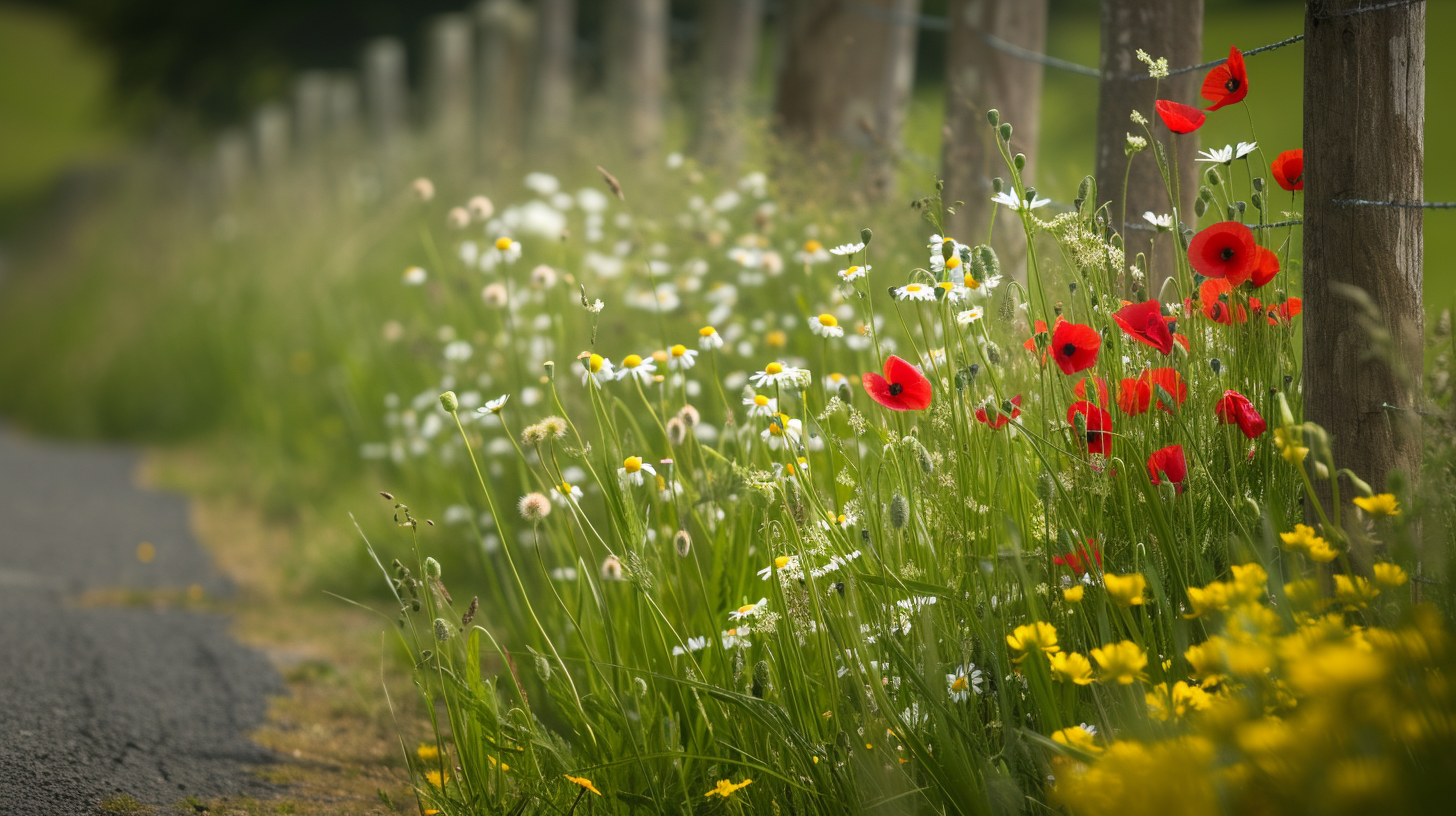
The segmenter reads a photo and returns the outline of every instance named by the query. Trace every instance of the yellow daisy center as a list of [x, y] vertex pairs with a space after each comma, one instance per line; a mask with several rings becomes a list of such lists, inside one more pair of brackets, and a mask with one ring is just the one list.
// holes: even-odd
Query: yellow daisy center
[[780, 556], [775, 559], [774, 563], [776, 568], [781, 569], [787, 565], [790, 559], [790, 556]]
[[639, 355], [633, 354], [625, 357], [622, 362], [623, 366], [630, 368], [634, 368], [638, 366], [642, 363], [642, 359]]
[[711, 336], [716, 334], [716, 329], [711, 326], [704, 326], [699, 331], [700, 336], [707, 337]]
[[589, 368], [592, 373], [597, 373], [601, 371], [604, 363], [604, 358], [600, 355], [594, 353], [590, 355], [589, 362]]
[[830, 314], [825, 313], [818, 316], [819, 323], [824, 327], [836, 327], [838, 324], [837, 318]]
[[819, 241], [812, 239], [805, 241], [803, 247], [804, 251], [810, 253], [816, 253], [822, 249], [822, 245]]
[[630, 456], [624, 460], [624, 469], [629, 473], [634, 473], [640, 471], [642, 464], [641, 458], [637, 456]]
[[953, 255], [944, 261], [947, 269], [955, 269], [962, 263], [957, 255]]
[[767, 406], [770, 399], [760, 393], [759, 395], [755, 395], [754, 400], [755, 404], [759, 406]]
[[906, 288], [906, 292], [916, 292], [920, 291], [923, 287], [919, 284], [909, 284]]
[[765, 368], [765, 373], [772, 375], [776, 375], [783, 372], [783, 366], [776, 362], [770, 362]]
[[669, 354], [665, 351], [659, 350], [653, 353], [653, 359], [659, 362], [666, 362]]
[[955, 679], [951, 686], [951, 690], [957, 692], [966, 690], [969, 684], [967, 678], [964, 676], [960, 676]]
[[677, 344], [671, 347], [671, 353], [673, 357], [682, 357], [687, 350], [685, 346], [681, 344]]
[[510, 237], [500, 237], [495, 241], [495, 245], [498, 250], [503, 251], [509, 250], [514, 242]]

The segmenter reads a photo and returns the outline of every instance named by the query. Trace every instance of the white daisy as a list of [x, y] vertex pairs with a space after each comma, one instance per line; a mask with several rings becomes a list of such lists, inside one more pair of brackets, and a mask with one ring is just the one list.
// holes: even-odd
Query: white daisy
[[555, 503], [565, 508], [569, 508], [572, 504], [580, 501], [583, 496], [583, 493], [580, 487], [563, 481], [563, 482], [555, 486], [552, 492], [552, 498]]
[[838, 324], [838, 320], [832, 314], [824, 313], [808, 319], [810, 329], [816, 335], [828, 338], [841, 338], [844, 334], [843, 327]]
[[1030, 200], [1023, 200], [1010, 191], [1004, 191], [992, 197], [993, 202], [1007, 207], [1013, 211], [1032, 210], [1045, 206], [1050, 203], [1050, 199], [1034, 197]]
[[872, 269], [870, 265], [862, 266], [857, 266], [851, 265], [845, 269], [839, 270], [838, 275], [846, 282], [865, 277], [868, 271]]
[[685, 654], [699, 651], [706, 648], [708, 641], [706, 637], [698, 636], [700, 637], [690, 637], [687, 641], [685, 646], [674, 646], [670, 653], [675, 656], [681, 656]]
[[978, 694], [982, 691], [983, 673], [972, 664], [968, 663], [959, 667], [954, 672], [946, 674], [946, 680], [951, 699], [956, 702], [965, 702], [972, 693]]
[[413, 266], [406, 269], [402, 276], [402, 280], [405, 285], [416, 286], [423, 284], [427, 278], [427, 272], [422, 268], [417, 266]]
[[841, 256], [852, 255], [861, 251], [865, 248], [865, 244], [861, 242], [855, 242], [834, 247], [829, 250], [830, 254]]
[[805, 242], [800, 250], [795, 253], [794, 258], [799, 263], [809, 265], [830, 261], [830, 254], [818, 240], [810, 239]]
[[1201, 162], [1228, 164], [1234, 159], [1234, 147], [1230, 145], [1226, 145], [1221, 148], [1211, 148], [1207, 150], [1199, 150], [1199, 156], [1196, 161]]
[[1257, 149], [1257, 142], [1244, 142], [1240, 141], [1235, 148], [1235, 154], [1234, 159], [1243, 158]]
[[758, 576], [763, 580], [768, 580], [771, 576], [775, 569], [782, 570], [793, 569], [797, 564], [798, 556], [778, 556], [772, 565], [765, 567], [757, 572]]
[[728, 649], [736, 647], [749, 648], [752, 644], [746, 637], [747, 631], [740, 632], [738, 628], [732, 628], [721, 633], [722, 645], [724, 649]]
[[757, 372], [749, 378], [751, 383], [755, 388], [761, 389], [773, 386], [785, 388], [797, 388], [808, 381], [808, 371], [776, 362], [771, 362], [761, 371]]
[[756, 615], [766, 608], [767, 602], [767, 598], [761, 598], [758, 602], [751, 604], [745, 605], [729, 613], [730, 620], [741, 620]]
[[761, 394], [754, 394], [753, 396], [744, 398], [743, 403], [747, 408], [747, 416], [752, 417], [765, 418], [777, 414], [777, 399]]
[[935, 287], [917, 283], [911, 283], [893, 290], [894, 297], [899, 300], [933, 301], [935, 297]]
[[636, 486], [640, 486], [644, 483], [643, 472], [655, 477], [657, 473], [651, 465], [647, 464], [638, 456], [629, 456], [624, 461], [624, 466], [618, 469], [619, 478], [623, 484], [630, 484]]
[[1171, 229], [1172, 225], [1172, 214], [1157, 214], [1151, 211], [1147, 211], [1142, 215], [1145, 220], [1160, 231]]
[[656, 364], [651, 358], [646, 359], [634, 354], [623, 358], [615, 376], [618, 381], [630, 376], [636, 378], [640, 383], [647, 384], [652, 383], [656, 372]]
[[507, 394], [486, 402], [476, 409], [477, 413], [482, 415], [499, 414], [511, 396]]
[[687, 349], [683, 344], [676, 344], [670, 348], [667, 363], [670, 370], [681, 370], [685, 371], [692, 368], [695, 364], [698, 351]]
[[522, 245], [517, 241], [509, 237], [504, 236], [496, 239], [494, 246], [495, 250], [500, 253], [499, 259], [509, 264], [519, 259], [522, 253]]
[[796, 418], [791, 419], [782, 412], [769, 417], [769, 426], [761, 433], [761, 437], [771, 450], [777, 450], [784, 446], [786, 442], [797, 444], [802, 437], [802, 421]]
[[699, 342], [700, 349], [704, 351], [711, 351], [721, 348], [724, 344], [724, 340], [714, 327], [710, 326], [705, 326], [699, 330], [700, 337]]
[[973, 323], [980, 321], [983, 317], [983, 309], [978, 306], [974, 306], [969, 309], [959, 312], [956, 317], [957, 323], [962, 326], [968, 326]]
[[581, 377], [584, 386], [590, 384], [600, 387], [607, 382], [616, 378], [612, 362], [601, 355], [593, 353], [580, 360], [582, 368]]

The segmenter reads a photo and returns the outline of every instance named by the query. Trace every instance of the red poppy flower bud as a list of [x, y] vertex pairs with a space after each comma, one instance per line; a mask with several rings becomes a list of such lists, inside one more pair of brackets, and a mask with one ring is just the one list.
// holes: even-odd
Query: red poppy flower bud
[[1167, 100], [1156, 100], [1155, 108], [1160, 118], [1166, 127], [1174, 133], [1183, 134], [1194, 132], [1203, 125], [1206, 119], [1204, 112], [1196, 108]]
[[1282, 189], [1291, 192], [1303, 190], [1303, 164], [1302, 149], [1281, 152], [1271, 164], [1271, 174], [1276, 182]]
[[1148, 459], [1147, 466], [1151, 482], [1154, 486], [1162, 484], [1164, 479], [1175, 486], [1177, 492], [1182, 494], [1187, 473], [1186, 461], [1181, 445], [1172, 445], [1154, 452]]

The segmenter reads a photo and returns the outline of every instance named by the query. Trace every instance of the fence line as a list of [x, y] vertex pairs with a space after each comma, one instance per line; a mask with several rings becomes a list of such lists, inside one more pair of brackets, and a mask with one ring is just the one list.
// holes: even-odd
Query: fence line
[[1456, 202], [1432, 202], [1422, 201], [1416, 202], [1391, 200], [1387, 201], [1356, 199], [1335, 199], [1333, 203], [1348, 206], [1375, 206], [1412, 209], [1456, 209]]

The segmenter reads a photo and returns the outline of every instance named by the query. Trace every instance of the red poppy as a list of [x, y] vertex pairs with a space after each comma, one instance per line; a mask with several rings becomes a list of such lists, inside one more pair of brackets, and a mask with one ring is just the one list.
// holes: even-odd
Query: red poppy
[[1166, 127], [1175, 134], [1186, 134], [1195, 131], [1204, 124], [1206, 117], [1204, 112], [1196, 108], [1167, 100], [1156, 100], [1155, 109]]
[[1302, 149], [1281, 152], [1271, 164], [1271, 174], [1278, 185], [1283, 189], [1290, 192], [1303, 190], [1303, 164]]
[[1158, 450], [1152, 453], [1146, 463], [1152, 484], [1157, 485], [1162, 484], [1162, 478], [1175, 485], [1176, 491], [1182, 494], [1187, 473], [1186, 460], [1181, 446], [1176, 444]]
[[1302, 302], [1300, 298], [1290, 296], [1286, 302], [1269, 307], [1268, 312], [1268, 321], [1270, 325], [1277, 325], [1292, 322], [1293, 317], [1300, 315], [1302, 311]]
[[1190, 342], [1186, 336], [1182, 334], [1175, 334], [1173, 336], [1174, 341], [1183, 348], [1185, 352], [1191, 351]]
[[976, 419], [980, 422], [987, 425], [994, 430], [1001, 428], [1020, 415], [1021, 411], [1022, 396], [1018, 395], [1010, 400], [1013, 405], [1012, 413], [1008, 415], [1003, 411], [998, 411], [995, 420], [990, 419], [985, 407], [977, 408], [974, 413]]
[[[1148, 381], [1151, 392], [1156, 396], [1156, 390], [1154, 386], [1160, 387], [1180, 406], [1186, 401], [1188, 388], [1186, 383], [1176, 369], [1165, 367], [1160, 367], [1144, 373], [1143, 377]], [[1156, 406], [1169, 413], [1173, 413], [1173, 409], [1159, 398]]]
[[1223, 397], [1215, 404], [1215, 413], [1220, 422], [1226, 424], [1236, 424], [1249, 440], [1256, 438], [1266, 430], [1266, 422], [1254, 407], [1250, 400], [1236, 391], [1226, 390]]
[[1259, 262], [1258, 246], [1251, 229], [1236, 221], [1226, 221], [1210, 225], [1194, 236], [1188, 247], [1188, 258], [1195, 271], [1207, 278], [1226, 279], [1232, 287], [1247, 281]]
[[1156, 300], [1149, 300], [1141, 303], [1129, 304], [1113, 314], [1113, 319], [1122, 330], [1139, 342], [1153, 347], [1165, 355], [1171, 354], [1174, 342], [1166, 320], [1162, 316], [1160, 303]]
[[1235, 47], [1231, 46], [1228, 59], [1225, 63], [1214, 68], [1206, 75], [1201, 91], [1202, 97], [1214, 103], [1206, 110], [1211, 111], [1242, 101], [1248, 92], [1247, 77], [1242, 53]]
[[863, 375], [862, 383], [869, 396], [882, 406], [896, 411], [923, 410], [930, 406], [932, 399], [932, 384], [915, 366], [893, 354], [885, 362], [883, 377], [872, 372]]
[[1111, 416], [1107, 411], [1092, 403], [1084, 400], [1076, 402], [1069, 406], [1067, 413], [1067, 422], [1076, 428], [1076, 417], [1079, 413], [1084, 417], [1085, 429], [1081, 442], [1089, 454], [1110, 455], [1112, 446], [1111, 425]]
[[1086, 572], [1094, 561], [1100, 570], [1102, 563], [1100, 550], [1092, 539], [1088, 539], [1085, 546], [1071, 553], [1056, 556], [1052, 559], [1054, 564], [1068, 567], [1075, 574], [1080, 575]]
[[1121, 380], [1118, 391], [1117, 400], [1119, 409], [1124, 413], [1130, 416], [1136, 416], [1146, 412], [1151, 405], [1152, 393], [1152, 385], [1150, 379], [1145, 375], [1135, 379], [1125, 378]]
[[[1233, 291], [1227, 280], [1210, 278], [1206, 280], [1200, 285], [1198, 302], [1200, 311], [1209, 319], [1225, 325], [1232, 325], [1236, 318], [1239, 323], [1247, 322], [1247, 312], [1243, 306], [1237, 304], [1231, 305], [1228, 297]], [[1186, 304], [1191, 312], [1193, 308], [1193, 302], [1189, 300]]]
[[1087, 384], [1089, 379], [1095, 382], [1098, 398], [1098, 404], [1104, 407], [1108, 405], [1108, 386], [1107, 381], [1102, 378], [1096, 376], [1089, 378], [1084, 378], [1075, 385], [1073, 389], [1074, 395], [1080, 399], [1087, 399]]
[[1280, 270], [1278, 255], [1271, 249], [1264, 247], [1259, 247], [1259, 257], [1250, 279], [1256, 288], [1265, 286], [1275, 277]]
[[1051, 337], [1051, 352], [1055, 361], [1064, 374], [1069, 375], [1090, 368], [1096, 363], [1102, 338], [1090, 326], [1062, 321], [1057, 324]]

